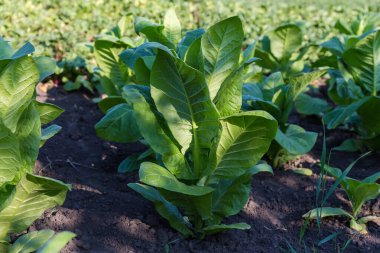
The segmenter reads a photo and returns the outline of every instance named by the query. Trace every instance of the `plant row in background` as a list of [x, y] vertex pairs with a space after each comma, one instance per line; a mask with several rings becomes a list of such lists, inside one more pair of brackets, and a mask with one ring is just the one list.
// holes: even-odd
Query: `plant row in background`
[[[127, 157], [119, 166], [119, 172], [127, 172], [139, 169], [140, 183], [133, 183], [128, 185], [154, 204], [160, 215], [167, 219], [172, 227], [186, 236], [202, 238], [206, 235], [230, 229], [247, 229], [248, 225], [239, 223], [226, 225], [221, 223], [224, 218], [238, 213], [246, 203], [250, 190], [250, 177], [261, 171], [272, 172], [272, 167], [280, 167], [290, 160], [311, 150], [317, 140], [317, 134], [289, 122], [290, 113], [295, 109], [302, 114], [323, 116], [329, 125], [343, 114], [334, 112], [341, 107], [333, 109], [326, 101], [313, 97], [313, 88], [309, 84], [327, 74], [327, 69], [312, 71], [317, 61], [306, 60], [315, 52], [315, 45], [304, 44], [301, 29], [296, 25], [282, 25], [271, 32], [259, 42], [243, 47], [244, 33], [241, 20], [237, 17], [228, 18], [215, 24], [206, 30], [202, 28], [186, 32], [183, 38], [181, 25], [174, 11], [170, 10], [166, 14], [162, 25], [141, 17], [134, 18], [134, 31], [145, 38], [145, 43], [126, 36], [130, 17], [123, 18], [116, 27], [103, 35], [96, 37], [94, 44], [94, 54], [99, 67], [99, 89], [105, 93], [105, 98], [98, 103], [105, 115], [95, 127], [99, 137], [116, 142], [130, 142], [139, 141], [148, 147], [145, 152]], [[353, 214], [348, 215], [351, 219], [351, 227], [359, 231], [365, 231], [364, 223], [375, 217], [357, 219], [363, 202], [377, 197], [380, 193], [377, 174], [369, 179], [365, 179], [358, 192], [347, 191], [354, 206]], [[355, 42], [350, 46], [357, 51], [366, 40], [378, 33], [370, 29], [365, 35], [349, 35]], [[316, 51], [330, 59], [323, 62], [323, 57], [317, 64], [328, 67], [334, 59], [337, 65], [342, 59], [321, 47]], [[337, 177], [336, 184], [348, 182], [360, 182], [345, 177], [350, 169], [340, 174], [336, 168], [336, 174], [329, 170], [330, 174]], [[377, 51], [372, 49], [380, 46], [380, 40], [365, 44], [368, 53]], [[362, 101], [372, 101], [374, 93], [363, 93]], [[376, 75], [376, 68], [370, 67], [362, 71], [371, 76]], [[316, 212], [311, 218], [328, 216], [326, 212]], [[374, 56], [368, 56], [370, 66], [377, 65]], [[373, 86], [368, 77], [364, 77], [372, 92]], [[367, 122], [359, 112], [355, 119]], [[367, 196], [357, 196], [367, 188]], [[338, 68], [328, 72], [340, 73]], [[375, 111], [380, 107], [368, 106]], [[263, 157], [268, 163], [260, 161]], [[356, 85], [360, 87], [359, 78]]]
[[56, 234], [50, 230], [42, 230], [23, 234], [14, 241], [10, 240], [12, 235], [21, 233], [25, 230], [48, 209], [62, 204], [71, 186], [53, 179], [39, 176], [34, 174], [35, 163], [41, 146], [51, 137], [55, 135], [60, 129], [56, 124], [43, 128], [61, 114], [63, 110], [52, 104], [36, 102], [35, 88], [38, 82], [43, 80], [53, 72], [55, 64], [51, 59], [44, 57], [31, 57], [34, 48], [29, 42], [18, 50], [14, 50], [7, 42], [0, 37], [0, 180], [0, 251], [9, 253], [28, 252], [50, 253], [59, 252], [75, 235], [70, 232], [61, 232]]
[[[357, 16], [380, 11], [377, 1], [368, 1], [352, 0], [349, 5], [346, 1], [308, 1], [302, 0], [283, 3], [276, 1], [261, 1], [241, 0], [235, 1], [221, 0], [209, 0], [205, 1], [191, 0], [158, 1], [146, 0], [127, 0], [121, 5], [119, 1], [91, 0], [83, 2], [73, 2], [54, 0], [41, 0], [37, 2], [33, 0], [22, 0], [19, 4], [23, 6], [22, 11], [10, 1], [5, 1], [0, 6], [0, 10], [4, 17], [0, 22], [0, 34], [10, 40], [15, 45], [27, 41], [33, 42], [36, 46], [38, 53], [52, 57], [58, 60], [58, 67], [56, 71], [56, 78], [66, 84], [66, 90], [78, 89], [82, 85], [92, 91], [91, 83], [98, 82], [97, 78], [93, 77], [96, 64], [93, 60], [93, 49], [89, 41], [93, 41], [95, 34], [104, 33], [106, 28], [117, 22], [118, 17], [129, 15], [146, 17], [158, 23], [163, 19], [164, 11], [174, 6], [183, 25], [183, 30], [187, 31], [199, 27], [207, 27], [222, 19], [238, 14], [245, 22], [245, 44], [249, 43], [251, 38], [258, 38], [283, 23], [294, 22], [304, 31], [303, 37], [306, 41], [317, 44], [335, 34], [334, 23], [340, 24], [339, 20], [344, 20], [350, 24]], [[133, 30], [128, 29], [125, 35], [133, 38]], [[113, 12], [117, 15], [108, 15]], [[39, 13], [45, 13], [42, 17]]]

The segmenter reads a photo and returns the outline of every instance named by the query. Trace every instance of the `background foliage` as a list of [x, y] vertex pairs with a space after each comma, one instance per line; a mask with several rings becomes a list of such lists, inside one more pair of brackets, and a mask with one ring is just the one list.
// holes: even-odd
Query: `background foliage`
[[[282, 1], [271, 0], [267, 1], [251, 0], [239, 0], [235, 1], [223, 0], [194, 0], [190, 1], [180, 0], [169, 1], [165, 0], [94, 0], [72, 1], [64, 0], [18, 0], [16, 5], [14, 1], [2, 0], [0, 4], [0, 11], [2, 15], [0, 22], [0, 35], [11, 41], [14, 46], [19, 45], [26, 41], [32, 42], [36, 47], [36, 53], [60, 59], [64, 57], [73, 59], [78, 54], [90, 60], [91, 52], [84, 44], [92, 41], [95, 35], [100, 34], [112, 27], [124, 15], [130, 13], [134, 16], [143, 16], [157, 22], [162, 21], [166, 10], [170, 7], [174, 6], [184, 29], [192, 29], [198, 27], [206, 27], [229, 16], [238, 15], [245, 21], [245, 26], [246, 41], [250, 41], [260, 36], [282, 23], [287, 22], [296, 22], [301, 24], [305, 31], [305, 39], [317, 42], [324, 41], [334, 33], [333, 25], [339, 18], [343, 18], [348, 23], [359, 15], [370, 12], [380, 11], [380, 3], [376, 1], [365, 1], [357, 0], [345, 1], [341, 0], [335, 1], [310, 1], [304, 0]], [[129, 35], [135, 35], [132, 28]]]

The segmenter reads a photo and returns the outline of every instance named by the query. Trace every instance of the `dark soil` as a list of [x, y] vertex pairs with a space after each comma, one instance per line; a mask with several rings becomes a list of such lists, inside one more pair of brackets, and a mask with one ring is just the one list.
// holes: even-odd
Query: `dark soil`
[[[77, 238], [68, 245], [63, 252], [119, 253], [138, 252], [164, 252], [164, 245], [174, 240], [170, 247], [170, 252], [264, 252], [282, 252], [288, 242], [296, 247], [298, 242], [303, 221], [301, 216], [309, 210], [315, 207], [315, 195], [318, 167], [315, 163], [319, 161], [322, 145], [322, 125], [317, 117], [300, 118], [295, 114], [291, 120], [297, 122], [307, 129], [320, 132], [319, 141], [311, 153], [289, 164], [288, 167], [311, 167], [315, 173], [310, 177], [303, 176], [287, 171], [276, 170], [274, 176], [263, 174], [255, 176], [252, 182], [252, 194], [244, 210], [239, 214], [226, 220], [226, 223], [243, 222], [250, 224], [252, 228], [247, 231], [232, 231], [209, 237], [202, 241], [194, 240], [182, 240], [179, 234], [172, 230], [166, 221], [155, 212], [153, 205], [128, 188], [127, 184], [138, 180], [137, 173], [123, 175], [117, 174], [117, 166], [127, 155], [144, 150], [142, 144], [116, 144], [103, 141], [96, 137], [94, 129], [95, 124], [103, 115], [87, 95], [79, 92], [69, 93], [58, 87], [49, 90], [48, 95], [40, 94], [40, 99], [59, 105], [67, 111], [54, 122], [63, 127], [62, 131], [48, 142], [41, 150], [36, 170], [40, 175], [49, 176], [72, 184], [72, 190], [68, 195], [64, 205], [48, 212], [29, 229], [51, 228], [57, 231], [68, 230], [77, 233]], [[369, 235], [357, 235], [346, 226], [348, 221], [344, 219], [325, 219], [319, 232], [316, 224], [312, 223], [306, 233], [304, 242], [310, 247], [317, 244], [319, 240], [335, 232], [341, 232], [337, 239], [332, 241], [319, 248], [320, 252], [339, 252], [334, 248], [343, 246], [348, 239], [354, 239], [345, 252], [380, 252], [380, 228], [373, 223], [368, 223]], [[376, 153], [362, 159], [351, 172], [352, 177], [363, 178], [380, 170], [380, 155]], [[361, 154], [334, 152], [331, 161], [332, 166], [344, 168]], [[352, 134], [342, 131], [327, 131], [327, 146], [332, 147], [337, 145]], [[344, 192], [338, 191], [329, 203], [331, 206], [349, 208]], [[379, 214], [380, 198], [365, 205], [364, 214]]]

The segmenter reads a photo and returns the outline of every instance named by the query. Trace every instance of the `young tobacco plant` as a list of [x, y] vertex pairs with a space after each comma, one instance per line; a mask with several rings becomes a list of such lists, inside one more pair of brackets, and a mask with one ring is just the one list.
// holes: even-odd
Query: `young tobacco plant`
[[244, 84], [243, 89], [243, 110], [262, 110], [266, 111], [275, 117], [279, 124], [279, 128], [275, 138], [268, 152], [268, 156], [271, 161], [273, 167], [277, 167], [281, 166], [289, 160], [294, 158], [299, 155], [305, 154], [311, 150], [315, 143], [317, 138], [317, 133], [305, 131], [302, 127], [294, 124], [289, 124], [288, 120], [294, 106], [294, 104], [310, 82], [320, 77], [325, 71], [315, 71], [317, 72], [306, 73], [296, 76], [290, 77], [288, 83], [284, 81], [280, 72], [273, 73], [262, 82], [257, 84], [249, 83]]
[[255, 166], [268, 149], [277, 129], [277, 121], [265, 111], [241, 112], [224, 103], [223, 109], [231, 109], [235, 111], [228, 116], [223, 117], [215, 104], [211, 101], [209, 87], [204, 75], [179, 59], [174, 57], [163, 51], [159, 51], [151, 71], [151, 90], [150, 95], [142, 92], [137, 88], [127, 85], [125, 92], [126, 98], [132, 105], [136, 122], [141, 134], [149, 145], [159, 156], [158, 163], [142, 162], [139, 172], [140, 180], [142, 184], [136, 183], [129, 184], [130, 187], [155, 204], [157, 211], [168, 220], [171, 226], [186, 236], [193, 236], [202, 238], [206, 235], [230, 229], [248, 229], [249, 225], [242, 223], [226, 225], [221, 223], [224, 218], [238, 213], [244, 206], [249, 196], [251, 176], [261, 170], [261, 166]]
[[261, 42], [261, 47], [256, 47], [254, 51], [254, 56], [262, 60], [256, 63], [264, 69], [268, 69], [272, 73], [279, 71], [282, 73], [285, 79], [295, 74], [297, 74], [303, 71], [305, 64], [304, 59], [308, 50], [308, 46], [303, 46], [303, 34], [301, 28], [295, 24], [286, 24], [278, 27], [264, 36]]
[[380, 149], [380, 116], [379, 112], [380, 104], [380, 62], [380, 31], [374, 30], [361, 35], [348, 38], [344, 45], [339, 39], [331, 40], [325, 43], [336, 56], [337, 60], [338, 69], [329, 73], [333, 76], [329, 89], [329, 96], [338, 106], [323, 117], [329, 129], [335, 128], [340, 125], [344, 125], [349, 129], [356, 131], [361, 138], [346, 141], [339, 149], [355, 151], [365, 145], [372, 149], [376, 150]]
[[58, 252], [68, 241], [74, 237], [74, 233], [64, 232], [54, 235], [54, 231], [45, 230], [32, 232], [20, 237], [12, 244], [10, 235], [24, 231], [49, 208], [62, 204], [70, 186], [54, 179], [38, 176], [33, 173], [40, 146], [48, 139], [60, 130], [60, 126], [52, 125], [42, 130], [41, 126], [49, 123], [61, 114], [63, 110], [51, 104], [36, 102], [35, 97], [35, 88], [37, 83], [53, 73], [55, 63], [47, 57], [33, 57], [29, 55], [33, 53], [34, 48], [29, 42], [16, 51], [7, 42], [0, 38], [0, 228], [0, 252], [8, 252], [12, 253], [21, 252]]
[[[248, 229], [249, 225], [242, 223], [226, 225], [221, 223], [224, 218], [238, 213], [244, 206], [249, 196], [251, 176], [261, 171], [271, 171], [266, 164], [257, 164], [268, 149], [277, 129], [277, 121], [265, 111], [240, 112], [242, 97], [242, 81], [245, 67], [254, 60], [243, 61], [241, 57], [244, 34], [241, 21], [236, 16], [215, 24], [206, 31], [202, 29], [188, 32], [181, 41], [178, 20], [169, 26], [171, 30], [165, 32], [162, 26], [140, 18], [135, 21], [136, 31], [145, 34], [150, 41], [132, 49], [128, 49], [121, 54], [122, 60], [142, 78], [140, 84], [130, 84], [123, 87], [123, 102], [113, 107], [107, 111], [106, 117], [117, 110], [124, 110], [123, 131], [118, 132], [127, 140], [131, 141], [143, 139], [155, 155], [154, 162], [143, 162], [139, 169], [140, 183], [133, 183], [128, 185], [147, 199], [153, 202], [159, 214], [169, 221], [170, 225], [185, 236], [202, 238], [207, 235], [230, 229]], [[176, 47], [174, 41], [180, 42]]]
[[[380, 173], [376, 173], [362, 180], [353, 179], [347, 176], [350, 171], [357, 161], [355, 161], [343, 172], [338, 168], [336, 168], [325, 165], [325, 171], [335, 178], [335, 182], [325, 197], [322, 206], [312, 210], [305, 214], [303, 217], [308, 217], [312, 219], [336, 216], [344, 216], [350, 219], [350, 227], [362, 233], [367, 233], [366, 223], [370, 221], [379, 221], [380, 217], [373, 215], [358, 218], [362, 207], [365, 202], [377, 198], [380, 194], [380, 184], [376, 183], [380, 178]], [[352, 207], [351, 213], [340, 208], [324, 207], [323, 205], [339, 184], [347, 195]]]

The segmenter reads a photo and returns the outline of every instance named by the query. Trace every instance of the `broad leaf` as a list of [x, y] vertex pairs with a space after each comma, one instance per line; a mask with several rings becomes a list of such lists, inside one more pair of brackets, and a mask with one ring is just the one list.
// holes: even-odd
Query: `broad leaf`
[[36, 231], [30, 232], [19, 237], [9, 248], [9, 249], [8, 253], [29, 253], [37, 251], [40, 247], [41, 247], [54, 235], [54, 231], [50, 230], [39, 230], [41, 231]]
[[2, 119], [4, 124], [13, 132], [15, 132], [18, 123], [24, 111], [29, 104], [28, 102], [32, 97], [39, 78], [39, 70], [31, 57], [24, 57], [11, 61], [0, 74], [0, 116]]
[[303, 37], [301, 29], [297, 25], [291, 24], [287, 24], [289, 25], [284, 25], [277, 28], [273, 31], [268, 34], [270, 42], [270, 50], [274, 57], [279, 61], [290, 58], [292, 53], [298, 49], [302, 44]]
[[144, 139], [155, 152], [162, 155], [163, 164], [178, 178], [182, 178], [189, 179], [193, 178], [193, 173], [187, 163], [184, 156], [180, 151], [178, 147], [171, 139], [167, 127], [163, 122], [162, 116], [157, 112], [152, 102], [150, 103], [151, 98], [146, 98], [138, 89], [131, 87], [125, 87], [125, 94], [127, 99], [133, 106], [135, 119], [140, 132]]
[[375, 95], [380, 91], [380, 31], [371, 33], [362, 39], [352, 48], [347, 50], [343, 55], [343, 60], [349, 65], [348, 67], [354, 78], [356, 82], [361, 84], [370, 94]]
[[98, 104], [99, 107], [102, 112], [105, 113], [110, 109], [117, 105], [121, 104], [126, 102], [125, 99], [120, 96], [110, 96], [101, 100]]
[[269, 101], [274, 101], [273, 99], [275, 95], [281, 86], [285, 83], [282, 77], [282, 76], [281, 72], [275, 72], [266, 78], [262, 84], [263, 99]]
[[157, 190], [152, 187], [134, 183], [131, 183], [127, 185], [140, 194], [145, 198], [154, 203], [156, 209], [158, 213], [168, 221], [172, 227], [180, 232], [185, 236], [190, 236], [194, 233], [189, 229], [190, 224], [186, 221], [179, 211], [176, 206], [167, 201]]
[[339, 106], [337, 107], [333, 110], [325, 114], [323, 118], [327, 125], [327, 128], [330, 129], [336, 128], [338, 125], [342, 124], [346, 121], [348, 117], [352, 116], [358, 109], [360, 107], [368, 100], [368, 98], [364, 98], [364, 99], [358, 101], [347, 106]]
[[331, 109], [332, 108], [325, 100], [318, 98], [312, 97], [306, 94], [300, 94], [295, 101], [295, 107], [297, 111], [301, 114], [308, 115], [319, 115]]
[[39, 72], [39, 82], [43, 81], [45, 79], [51, 75], [54, 74], [56, 66], [56, 62], [52, 59], [48, 57], [40, 56], [39, 57], [35, 57], [33, 58], [38, 68]]
[[369, 200], [376, 199], [380, 194], [380, 184], [372, 183], [362, 183], [356, 187], [352, 195], [350, 198], [352, 202], [353, 206], [353, 211], [355, 217], [360, 211], [362, 206], [365, 202]]
[[291, 124], [288, 128], [284, 134], [279, 128], [278, 130], [275, 139], [278, 144], [289, 153], [293, 155], [299, 155], [304, 154], [310, 151], [314, 145], [316, 141], [318, 134], [313, 132], [306, 132], [303, 128], [296, 125]]
[[377, 97], [371, 97], [364, 103], [359, 107], [358, 111], [357, 111], [361, 119], [361, 121], [364, 127], [372, 132], [376, 134], [380, 134], [380, 96], [375, 96]]
[[348, 139], [344, 141], [338, 146], [333, 148], [333, 150], [340, 151], [350, 152], [354, 152], [358, 151], [362, 148], [363, 144], [360, 140], [354, 139]]
[[71, 187], [56, 180], [29, 174], [22, 177], [16, 188], [15, 194], [12, 200], [0, 213], [0, 225], [2, 228], [0, 231], [0, 239], [5, 238], [10, 233], [19, 233], [27, 228], [39, 217], [40, 217], [45, 210], [52, 207], [63, 204], [67, 192]]
[[209, 187], [199, 186], [187, 185], [179, 181], [166, 169], [154, 163], [147, 162], [142, 163], [139, 171], [139, 175], [140, 181], [144, 183], [155, 187], [164, 189], [170, 191], [192, 196], [201, 196], [206, 195], [214, 191], [214, 189]]
[[174, 9], [170, 9], [165, 13], [164, 22], [164, 33], [167, 38], [175, 45], [180, 41], [181, 37], [181, 25], [179, 20], [178, 19]]
[[209, 87], [211, 99], [214, 99], [221, 85], [236, 68], [238, 66], [244, 34], [241, 20], [237, 17], [231, 17], [213, 25], [207, 31], [202, 37], [202, 51], [204, 58], [204, 66], [206, 75], [206, 79]]
[[118, 167], [118, 173], [126, 173], [138, 170], [139, 168], [140, 163], [138, 159], [138, 155], [130, 155], [120, 163]]
[[188, 49], [193, 42], [202, 37], [202, 36], [205, 32], [205, 30], [201, 28], [187, 32], [186, 33], [182, 40], [179, 43], [177, 49], [179, 57], [183, 60], [184, 60], [184, 58]]
[[103, 78], [110, 80], [115, 87], [121, 87], [127, 83], [128, 77], [128, 68], [124, 65], [118, 55], [129, 46], [125, 44], [118, 41], [114, 42], [100, 38], [95, 41], [94, 48], [94, 52], [96, 61], [100, 69], [101, 69]]
[[[6, 183], [13, 181], [13, 180], [21, 166], [21, 159], [19, 151], [19, 144], [14, 134], [8, 129], [0, 122], [0, 188]], [[1, 207], [1, 200], [0, 205]]]
[[141, 135], [134, 116], [134, 112], [132, 107], [125, 103], [117, 105], [107, 111], [106, 115], [95, 125], [96, 132], [98, 136], [104, 139], [111, 141], [123, 143], [126, 142], [136, 141], [140, 139]]
[[214, 102], [219, 112], [221, 117], [229, 116], [230, 115], [239, 112], [241, 108], [242, 100], [242, 92], [244, 68], [243, 65], [236, 70], [230, 74], [230, 75], [222, 84], [215, 98], [214, 97]]
[[56, 119], [56, 118], [64, 112], [64, 110], [57, 106], [49, 103], [41, 103], [37, 101], [35, 101], [36, 108], [38, 112], [40, 115], [41, 124], [44, 125], [49, 123]]
[[321, 71], [316, 71], [308, 73], [304, 73], [304, 74], [289, 78], [289, 83], [290, 87], [288, 97], [293, 101], [297, 100], [296, 99], [305, 89], [311, 82], [321, 77], [326, 71], [324, 70], [319, 70]]
[[175, 63], [171, 56], [162, 51], [159, 51], [151, 73], [151, 93], [158, 110], [165, 119], [174, 137], [181, 147], [181, 152], [184, 154], [190, 147], [193, 153], [194, 165], [194, 172], [196, 176], [200, 175], [203, 167], [208, 165], [204, 161], [208, 159], [208, 155], [200, 152], [208, 153], [207, 149], [211, 148], [214, 138], [218, 135], [219, 127], [218, 119], [219, 115], [214, 105], [210, 99], [206, 83], [202, 74], [188, 66], [179, 60]]
[[277, 130], [277, 123], [275, 119], [267, 113], [263, 111], [252, 111], [250, 112], [243, 112], [221, 119], [223, 130], [217, 150], [217, 166], [214, 172], [214, 176], [222, 178], [231, 178], [236, 177], [245, 173], [256, 164], [268, 150]]
[[65, 231], [57, 234], [50, 238], [36, 253], [59, 253], [64, 248], [66, 244], [76, 236], [74, 233], [66, 231]]
[[210, 218], [211, 214], [212, 194], [214, 190], [213, 188], [204, 186], [187, 185], [177, 180], [168, 170], [156, 164], [148, 162], [141, 163], [139, 174], [140, 181], [146, 184], [157, 187], [166, 199], [177, 206], [184, 210], [186, 215], [200, 215], [204, 219]]
[[223, 179], [219, 181], [217, 185], [213, 194], [213, 198], [212, 209], [213, 213], [221, 217], [227, 217], [236, 214], [242, 210], [247, 202], [251, 191], [251, 173], [246, 173], [239, 177], [232, 179]]

